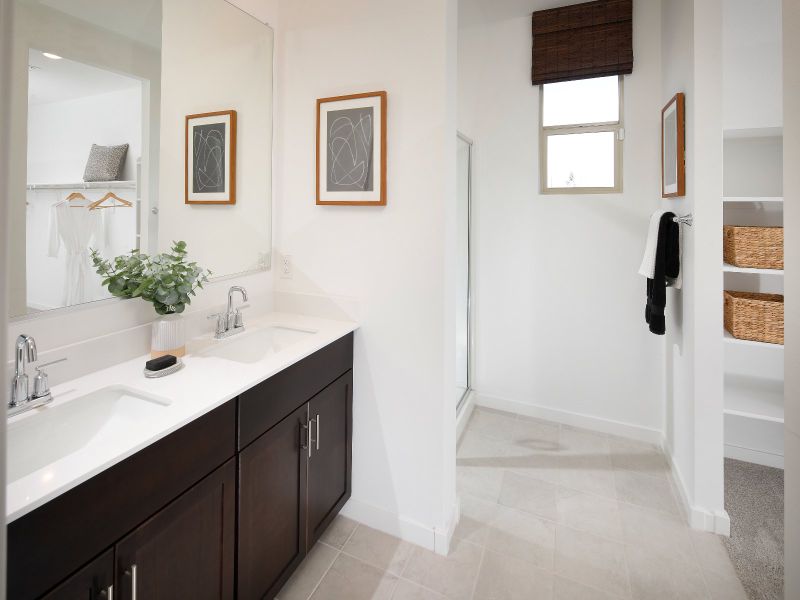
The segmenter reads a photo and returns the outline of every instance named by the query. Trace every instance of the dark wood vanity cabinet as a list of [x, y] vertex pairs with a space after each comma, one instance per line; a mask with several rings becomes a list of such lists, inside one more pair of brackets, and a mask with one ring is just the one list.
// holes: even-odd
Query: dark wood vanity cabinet
[[[239, 451], [239, 531], [237, 561], [237, 589], [239, 599], [270, 599], [274, 597], [350, 496], [352, 451], [352, 335], [299, 363], [240, 396], [240, 444], [261, 430], [261, 434]], [[305, 394], [294, 393], [296, 378], [302, 378]], [[294, 405], [294, 411], [284, 417], [283, 412]], [[309, 399], [309, 389], [317, 390]]]
[[235, 506], [235, 460], [231, 459], [140, 526], [118, 543], [115, 548], [115, 573], [119, 588], [114, 600], [173, 600], [177, 598], [191, 598], [195, 600], [226, 600], [234, 598]]
[[310, 454], [308, 470], [306, 547], [310, 548], [318, 539], [351, 495], [352, 445], [352, 370], [323, 390], [309, 402], [309, 428]]
[[348, 334], [94, 477], [8, 525], [8, 599], [13, 600], [154, 600], [184, 598], [216, 600], [273, 598], [347, 500], [351, 491], [353, 334]]
[[239, 499], [238, 598], [273, 598], [350, 496], [351, 484], [352, 412], [352, 371], [349, 371], [241, 451], [239, 461], [240, 494]]
[[226, 463], [138, 527], [110, 549], [44, 596], [44, 600], [162, 600], [184, 598], [216, 600], [234, 598], [235, 504], [236, 483], [235, 458]]
[[306, 513], [303, 509], [306, 503], [307, 458], [303, 446], [305, 442], [308, 417], [307, 405], [303, 405], [243, 450], [239, 456], [240, 492], [239, 496], [238, 591], [240, 598], [258, 598], [278, 592], [283, 581], [282, 574], [292, 572], [305, 556], [305, 541], [302, 534], [305, 530]]

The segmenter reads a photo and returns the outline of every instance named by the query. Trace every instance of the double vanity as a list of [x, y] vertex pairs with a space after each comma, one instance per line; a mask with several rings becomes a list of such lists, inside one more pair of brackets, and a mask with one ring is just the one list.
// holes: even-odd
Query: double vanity
[[351, 495], [353, 323], [274, 313], [248, 324], [246, 331], [219, 341], [211, 333], [189, 343], [183, 369], [164, 378], [146, 379], [143, 374], [144, 356], [53, 387], [49, 404], [10, 418], [8, 429], [8, 597], [17, 600], [33, 598], [111, 600], [273, 598]]
[[[8, 599], [73, 600], [245, 599], [273, 598], [350, 495], [352, 418], [353, 323], [274, 313], [245, 323], [231, 296], [245, 289], [232, 287], [226, 312], [216, 315], [214, 328], [199, 313], [153, 328], [153, 353], [183, 354], [183, 327], [214, 329], [188, 343], [182, 360], [159, 372], [143, 372], [148, 356], [120, 362], [144, 351], [149, 333], [140, 299], [122, 302], [111, 296], [143, 296], [158, 311], [179, 314], [211, 272], [220, 280], [235, 277], [255, 286], [254, 303], [272, 293], [272, 244], [273, 29], [232, 2], [209, 0], [110, 2], [103, 0], [12, 0], [9, 72], [20, 74], [10, 87], [12, 167], [8, 169], [9, 233], [8, 315], [17, 342], [7, 434]], [[121, 285], [122, 275], [98, 276], [91, 250], [111, 265], [128, 260], [136, 247], [154, 267], [134, 291]], [[53, 348], [68, 349], [73, 378], [64, 382], [64, 366], [49, 370], [47, 360], [65, 358]], [[188, 123], [222, 112], [237, 119], [198, 125], [190, 138]], [[41, 361], [32, 336], [18, 336], [22, 330], [44, 332]], [[86, 376], [92, 357], [104, 361]], [[197, 297], [197, 311], [213, 305]]]

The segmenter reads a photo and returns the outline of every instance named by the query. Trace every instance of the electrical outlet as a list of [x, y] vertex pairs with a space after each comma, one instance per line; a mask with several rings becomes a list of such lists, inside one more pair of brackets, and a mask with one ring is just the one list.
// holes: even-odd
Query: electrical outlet
[[293, 275], [292, 258], [288, 255], [282, 255], [280, 264], [281, 278], [288, 279], [292, 279]]

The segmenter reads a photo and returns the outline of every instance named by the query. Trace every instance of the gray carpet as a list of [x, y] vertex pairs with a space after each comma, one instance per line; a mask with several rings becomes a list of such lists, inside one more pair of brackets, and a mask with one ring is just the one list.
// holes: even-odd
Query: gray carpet
[[784, 550], [784, 491], [783, 470], [725, 458], [725, 505], [731, 521], [731, 536], [724, 542], [739, 577], [751, 600], [774, 600], [783, 598]]

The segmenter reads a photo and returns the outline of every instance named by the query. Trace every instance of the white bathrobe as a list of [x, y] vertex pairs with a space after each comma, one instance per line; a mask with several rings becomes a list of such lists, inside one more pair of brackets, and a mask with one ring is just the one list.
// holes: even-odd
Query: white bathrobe
[[49, 257], [58, 257], [62, 244], [66, 254], [66, 273], [63, 306], [75, 305], [95, 299], [88, 289], [90, 284], [93, 290], [100, 283], [92, 268], [90, 253], [90, 246], [102, 250], [105, 241], [102, 210], [90, 210], [84, 206], [70, 205], [68, 201], [51, 206], [50, 215]]

